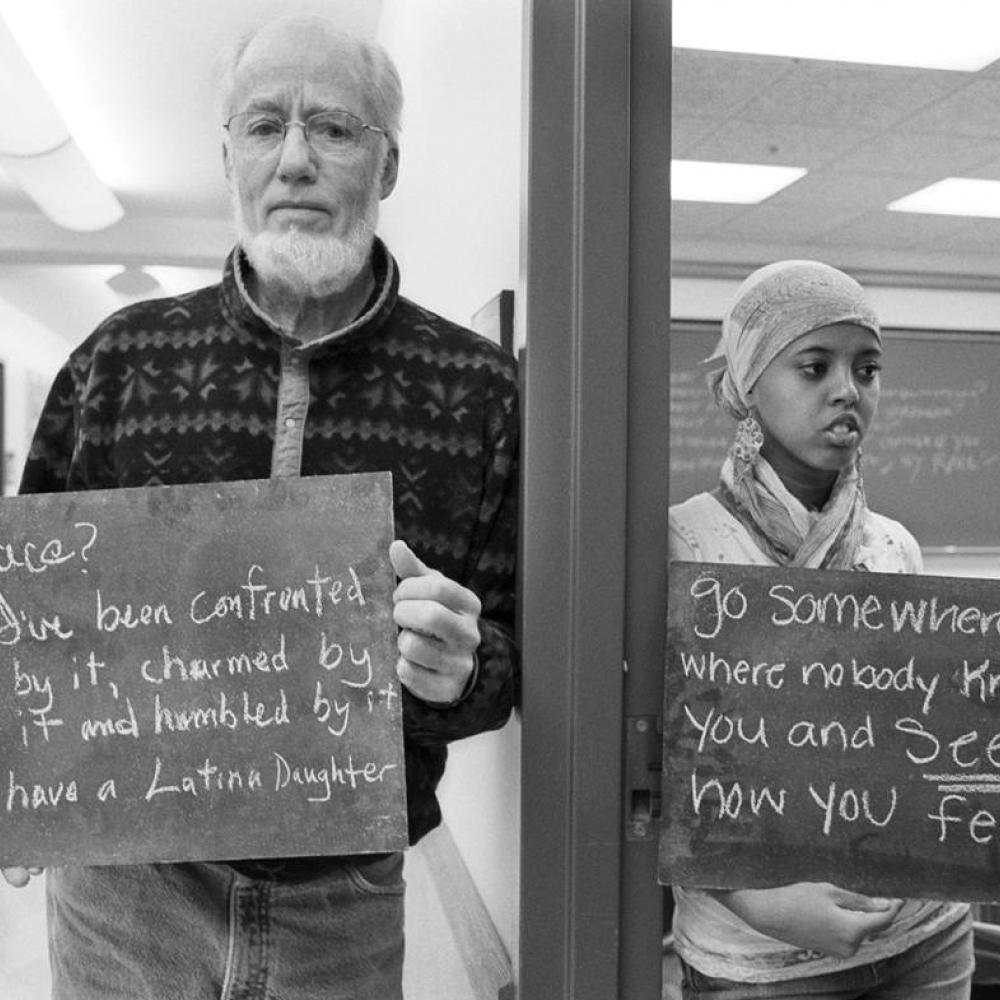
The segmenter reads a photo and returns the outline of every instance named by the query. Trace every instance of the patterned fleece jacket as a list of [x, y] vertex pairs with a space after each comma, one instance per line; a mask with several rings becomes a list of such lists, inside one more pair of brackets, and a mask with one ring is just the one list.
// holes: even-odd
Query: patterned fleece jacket
[[404, 731], [410, 840], [412, 844], [441, 821], [435, 790], [445, 768], [447, 742], [503, 726], [517, 700], [520, 668], [514, 633], [519, 423], [515, 362], [493, 343], [400, 297], [396, 262], [379, 240], [371, 256], [377, 286], [356, 321], [304, 346], [288, 337], [257, 308], [245, 289], [246, 260], [237, 249], [228, 258], [221, 283], [180, 296], [131, 304], [111, 316], [73, 352], [54, 380], [30, 449], [19, 492], [34, 493], [252, 479], [284, 474], [319, 475], [382, 471], [392, 472], [396, 531], [428, 565], [472, 589], [483, 602], [475, 681], [458, 704], [444, 709], [425, 704], [404, 689]]

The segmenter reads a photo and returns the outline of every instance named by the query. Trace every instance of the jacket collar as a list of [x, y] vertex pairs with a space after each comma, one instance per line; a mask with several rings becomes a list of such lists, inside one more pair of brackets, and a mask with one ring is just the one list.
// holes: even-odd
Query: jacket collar
[[339, 344], [354, 341], [360, 337], [371, 334], [381, 326], [394, 307], [398, 296], [399, 278], [398, 266], [383, 242], [376, 237], [372, 247], [371, 263], [375, 287], [364, 307], [357, 317], [344, 327], [332, 330], [304, 345], [292, 338], [253, 301], [247, 289], [245, 278], [251, 268], [244, 252], [239, 246], [234, 247], [226, 259], [220, 290], [220, 299], [223, 312], [227, 320], [233, 327], [278, 336], [304, 352], [314, 352], [335, 342]]

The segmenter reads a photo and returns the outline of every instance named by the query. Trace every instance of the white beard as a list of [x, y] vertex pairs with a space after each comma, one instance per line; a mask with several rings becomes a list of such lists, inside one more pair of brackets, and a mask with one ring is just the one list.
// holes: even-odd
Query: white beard
[[364, 210], [345, 236], [313, 232], [292, 227], [280, 232], [252, 232], [247, 224], [236, 191], [232, 191], [233, 212], [238, 241], [264, 286], [276, 287], [296, 298], [320, 298], [342, 292], [355, 280], [368, 263], [378, 221], [380, 194], [380, 170], [375, 175]]

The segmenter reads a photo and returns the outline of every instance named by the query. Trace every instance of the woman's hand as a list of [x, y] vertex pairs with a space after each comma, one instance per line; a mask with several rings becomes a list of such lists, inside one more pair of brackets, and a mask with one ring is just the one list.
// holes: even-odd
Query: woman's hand
[[828, 883], [798, 883], [774, 888], [731, 890], [711, 893], [724, 905], [757, 931], [797, 947], [813, 950], [841, 958], [853, 956], [865, 939], [889, 926], [902, 906], [902, 901], [871, 897], [849, 891]]

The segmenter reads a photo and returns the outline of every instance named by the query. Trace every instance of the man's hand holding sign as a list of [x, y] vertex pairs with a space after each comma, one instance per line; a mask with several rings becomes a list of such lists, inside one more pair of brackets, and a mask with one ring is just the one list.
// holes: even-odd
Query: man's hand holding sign
[[400, 582], [393, 594], [395, 623], [400, 627], [398, 642], [400, 656], [397, 666], [398, 677], [412, 694], [430, 704], [450, 705], [456, 702], [467, 689], [475, 668], [475, 652], [481, 641], [478, 624], [482, 604], [473, 592], [435, 570], [429, 569], [403, 541], [397, 540], [391, 544], [389, 555]]

